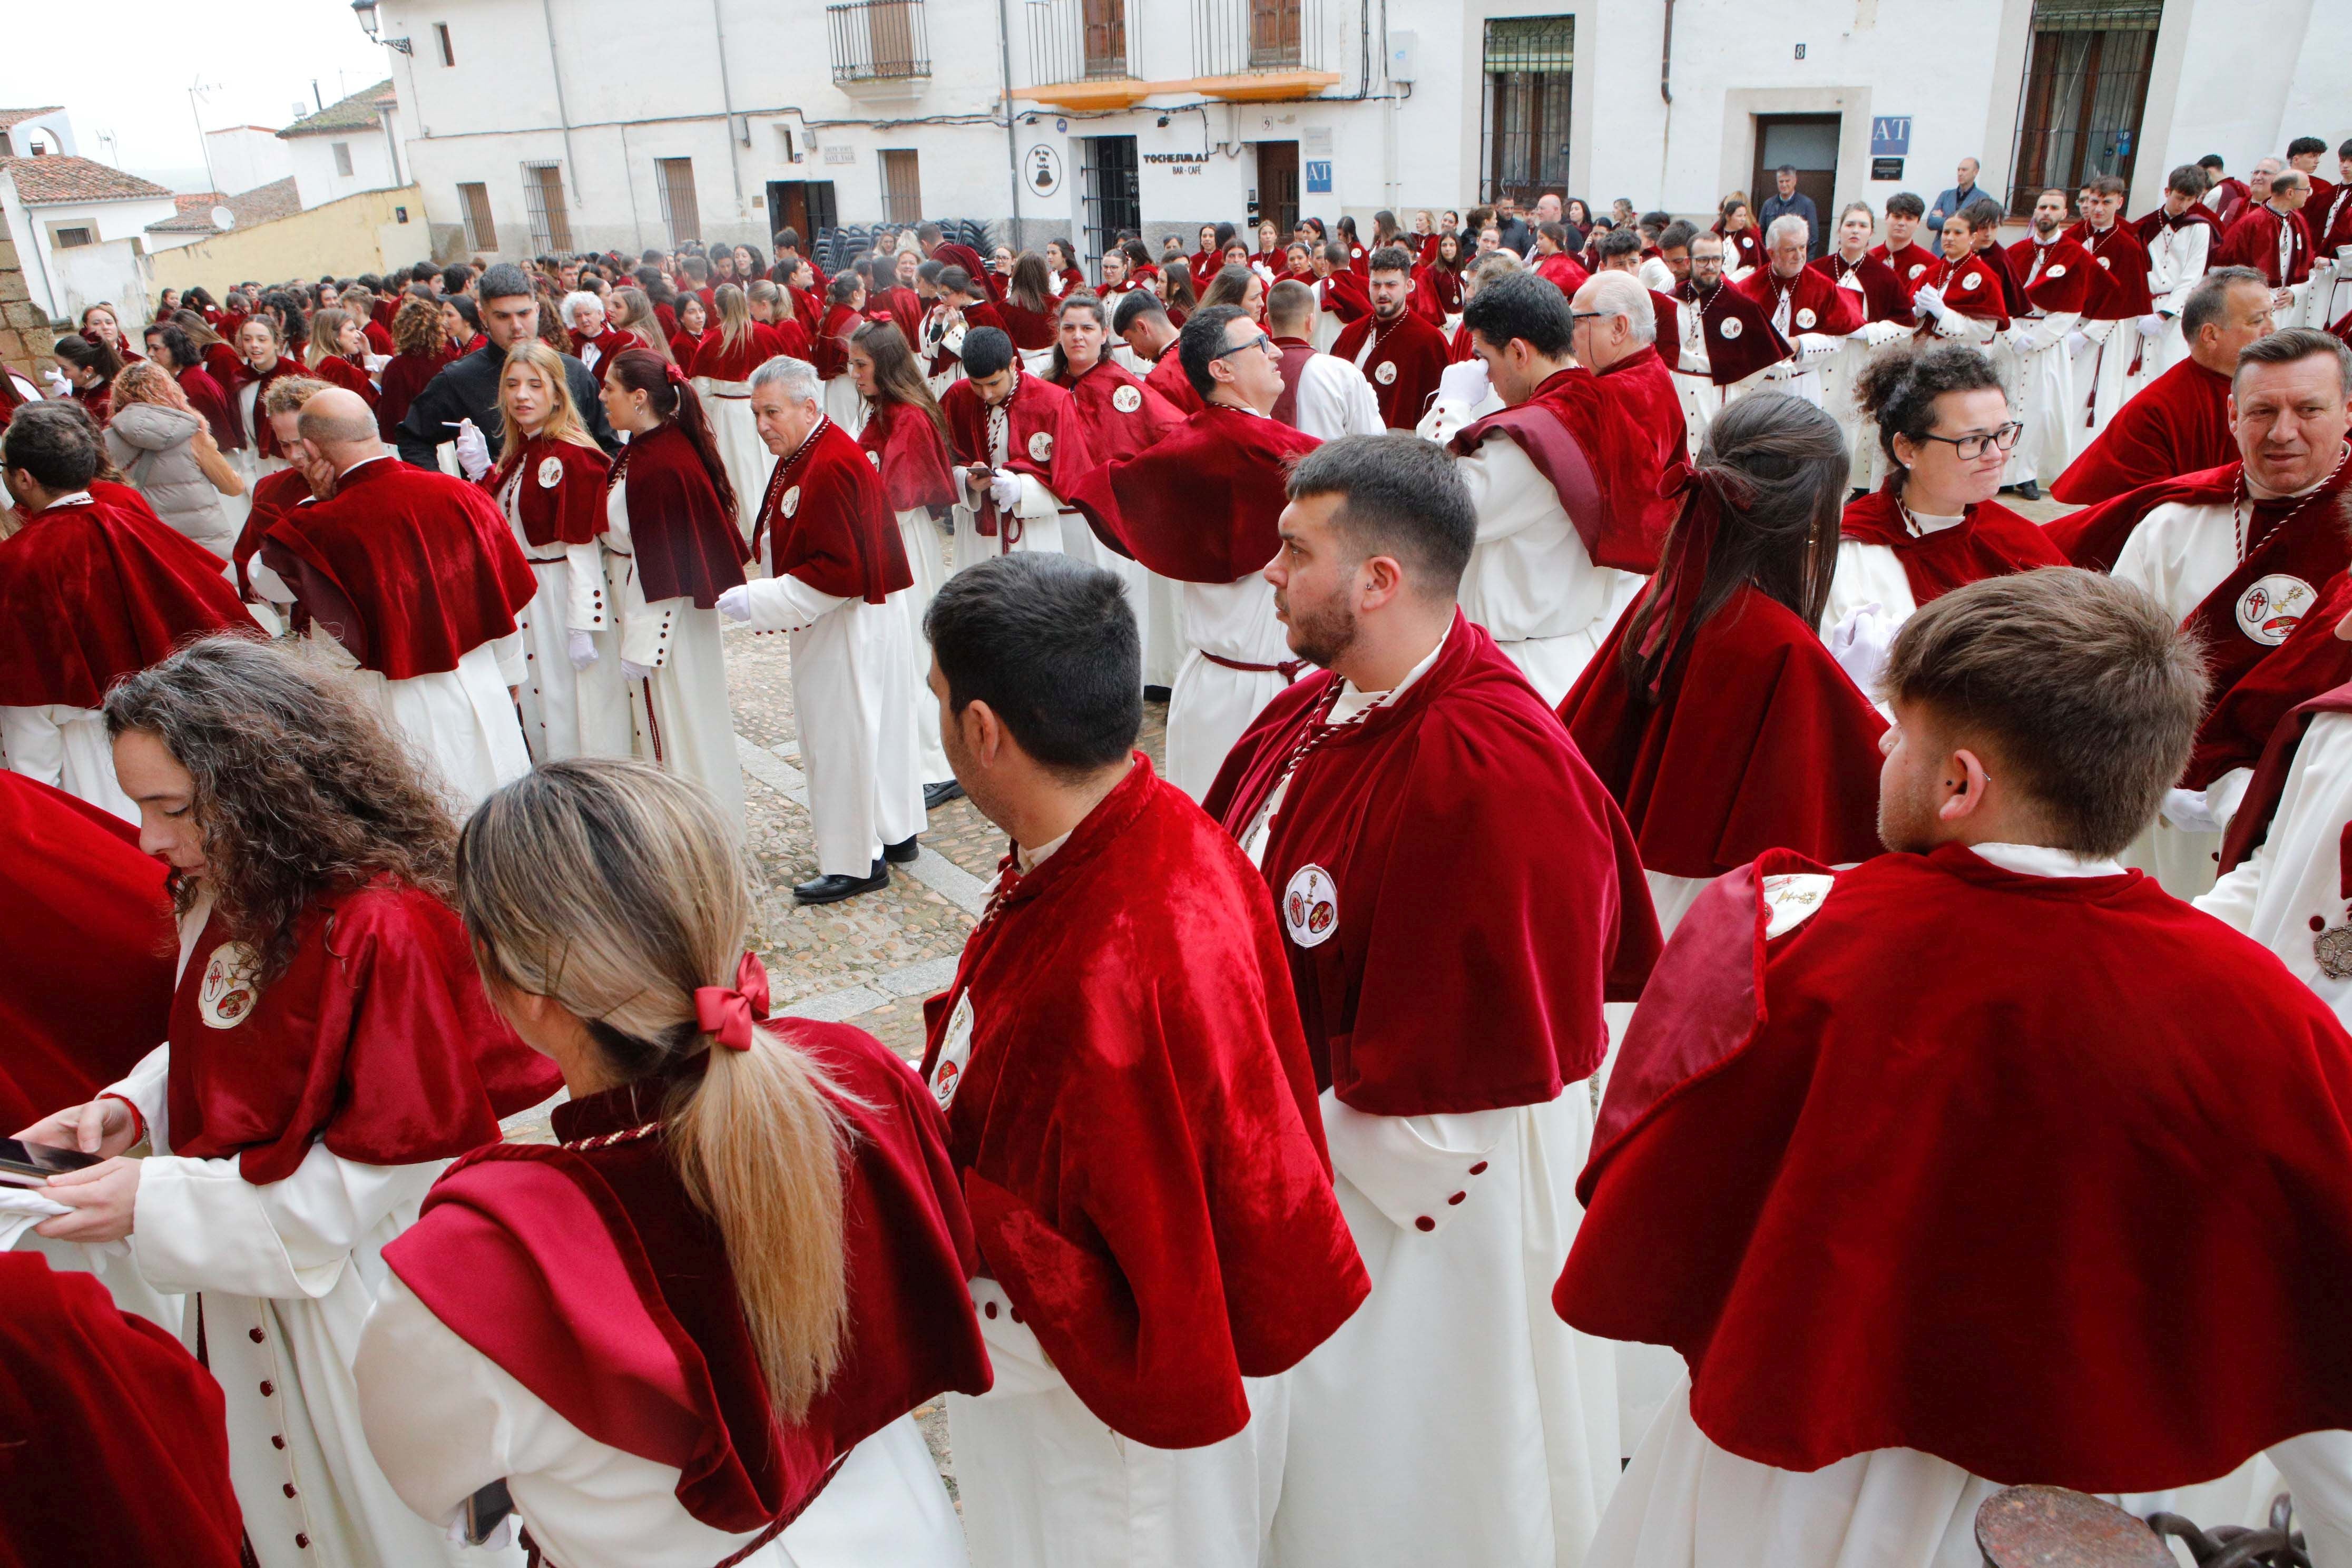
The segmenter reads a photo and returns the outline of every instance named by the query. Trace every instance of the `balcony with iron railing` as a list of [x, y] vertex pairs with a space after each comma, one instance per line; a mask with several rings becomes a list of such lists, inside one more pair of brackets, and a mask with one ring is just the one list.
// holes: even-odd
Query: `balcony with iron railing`
[[[1328, 63], [1345, 52], [1330, 35], [1325, 0], [1174, 0], [1185, 6], [1181, 20], [1157, 6], [1151, 42], [1146, 44], [1142, 0], [1027, 0], [1027, 85], [1014, 89], [1013, 98], [1075, 110], [1127, 108], [1152, 95], [1194, 95], [1244, 102], [1310, 98], [1341, 80]], [[1188, 32], [1192, 75], [1178, 79], [1146, 79], [1144, 68], [1181, 53]]]
[[1130, 45], [1129, 0], [1025, 0], [1027, 59], [1030, 73], [1038, 88], [1053, 90], [1055, 97], [1037, 100], [1072, 110], [1127, 108], [1152, 91], [1152, 85], [1139, 79]]
[[924, 0], [855, 0], [826, 5], [833, 81], [851, 91], [862, 87], [906, 89], [927, 80], [930, 75]]

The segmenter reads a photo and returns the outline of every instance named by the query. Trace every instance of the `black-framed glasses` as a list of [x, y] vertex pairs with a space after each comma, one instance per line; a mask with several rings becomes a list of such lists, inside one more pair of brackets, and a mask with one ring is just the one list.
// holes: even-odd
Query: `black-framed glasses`
[[1612, 313], [1596, 311], [1575, 311], [1571, 310], [1571, 322], [1583, 320], [1596, 320]]
[[1227, 347], [1210, 356], [1212, 362], [1254, 347], [1260, 348], [1271, 357], [1279, 357], [1281, 352], [1270, 336], [1262, 332], [1256, 337]]
[[1979, 459], [1994, 448], [2003, 453], [2011, 452], [2017, 445], [2023, 432], [2021, 423], [2005, 423], [1991, 432], [1952, 437], [1927, 433], [1925, 439], [1953, 445], [1958, 457], [1963, 461]]

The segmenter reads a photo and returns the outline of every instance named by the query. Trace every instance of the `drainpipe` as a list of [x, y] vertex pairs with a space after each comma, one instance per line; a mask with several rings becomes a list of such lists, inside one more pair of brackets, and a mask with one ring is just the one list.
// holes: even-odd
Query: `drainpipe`
[[551, 79], [556, 99], [565, 153], [565, 168], [570, 180], [572, 198], [575, 205], [579, 202], [578, 164], [573, 152], [568, 111], [565, 103], [552, 27], [551, 0], [541, 0], [545, 33], [549, 48]]
[[1660, 143], [1661, 164], [1658, 189], [1664, 192], [1670, 158], [1671, 127], [1673, 99], [1671, 85], [1671, 47], [1675, 0], [1664, 0], [1664, 27], [1662, 42], [1660, 88], [1662, 98], [1666, 106], [1664, 128]]
[[1008, 171], [1011, 203], [1008, 242], [1017, 253], [1020, 248], [1018, 237], [1019, 209], [1022, 181], [1017, 144], [1017, 134], [1010, 66], [1008, 0], [998, 0], [1000, 28], [1000, 50], [1004, 109], [1006, 119]]
[[[725, 129], [739, 221], [743, 217], [745, 202], [734, 111], [732, 108], [731, 89], [719, 0], [712, 0], [714, 33], [718, 47], [722, 91], [722, 104], [725, 113]], [[764, 243], [761, 247], [763, 255], [766, 248]]]

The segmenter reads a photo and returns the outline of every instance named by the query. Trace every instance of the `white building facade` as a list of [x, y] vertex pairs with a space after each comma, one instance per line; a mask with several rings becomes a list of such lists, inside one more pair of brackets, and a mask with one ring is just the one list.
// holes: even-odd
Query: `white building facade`
[[401, 146], [401, 112], [389, 79], [349, 96], [274, 133], [288, 151], [288, 162], [305, 211], [363, 192], [401, 187], [407, 183]]
[[28, 294], [56, 321], [77, 322], [87, 307], [103, 302], [113, 306], [125, 331], [134, 334], [148, 321], [147, 227], [175, 216], [179, 206], [172, 192], [101, 163], [61, 153], [0, 158], [0, 215], [16, 241]]
[[399, 153], [452, 249], [498, 256], [671, 246], [686, 238], [766, 245], [771, 230], [933, 218], [1013, 219], [1022, 244], [1068, 235], [1091, 256], [1119, 228], [1192, 236], [1202, 222], [1354, 216], [1368, 237], [1372, 211], [1461, 210], [1502, 193], [1528, 202], [1545, 192], [1698, 216], [1789, 161], [1821, 205], [1910, 190], [1932, 200], [1964, 156], [1980, 160], [1982, 186], [2022, 213], [2041, 185], [2125, 174], [2135, 215], [2157, 204], [2170, 167], [2217, 152], [2236, 174], [2302, 133], [2339, 141], [2352, 127], [2352, 7], [2294, 0], [725, 0], [653, 23], [624, 0], [382, 0], [381, 36], [407, 41], [392, 66]]
[[236, 195], [295, 174], [291, 147], [275, 129], [244, 124], [205, 132], [206, 167], [220, 195]]

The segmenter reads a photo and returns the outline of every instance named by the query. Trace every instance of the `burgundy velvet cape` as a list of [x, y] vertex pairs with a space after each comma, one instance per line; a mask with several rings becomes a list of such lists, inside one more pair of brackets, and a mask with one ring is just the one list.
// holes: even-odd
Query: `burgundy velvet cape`
[[[599, 447], [540, 436], [529, 438], [512, 458], [503, 460], [480, 482], [495, 506], [498, 496], [519, 468], [525, 474], [517, 497], [517, 510], [527, 542], [534, 547], [593, 543], [607, 529], [606, 497], [610, 461]], [[557, 463], [551, 483], [546, 463], [551, 458]]]
[[[218, 447], [224, 451], [242, 448], [242, 441], [236, 416], [227, 394], [202, 364], [185, 366], [175, 373], [175, 379], [189, 401], [190, 407], [204, 418]], [[0, 419], [0, 427], [5, 427], [5, 419]]]
[[0, 929], [9, 932], [10, 960], [0, 980], [0, 1118], [10, 1132], [59, 1109], [86, 1101], [123, 1075], [165, 1037], [173, 982], [173, 923], [163, 864], [139, 851], [135, 828], [109, 813], [16, 772], [0, 768]]
[[[1694, 284], [1686, 280], [1677, 286], [1672, 296], [1679, 312], [1696, 310], [1703, 318], [1702, 335], [1709, 361], [1709, 380], [1717, 386], [1727, 385], [1791, 356], [1792, 348], [1752, 300], [1733, 284], [1722, 284], [1702, 301]], [[1675, 339], [1678, 348], [1680, 336], [1678, 329]]]
[[2352, 1044], [2329, 1011], [2263, 948], [2168, 896], [2139, 873], [2084, 879], [2017, 876], [1948, 845], [1927, 856], [1890, 854], [1841, 875], [1812, 917], [1768, 944], [1760, 879], [1822, 869], [1795, 855], [1772, 854], [1709, 888], [1675, 931], [1620, 1053], [1578, 1191], [1588, 1207], [1553, 1300], [1569, 1323], [1605, 1338], [1673, 1345], [1691, 1366], [1691, 1416], [1713, 1442], [1750, 1461], [1805, 1472], [1872, 1449], [1913, 1447], [2000, 1484], [2038, 1481], [2100, 1493], [2153, 1491], [2222, 1475], [2264, 1446], [2352, 1423], [2352, 1346], [2342, 1335], [2340, 1304], [2352, 1295]]
[[[1097, 462], [1087, 439], [1087, 428], [1066, 390], [1016, 367], [1016, 384], [1006, 409], [1008, 418], [1005, 469], [1031, 476], [1066, 504], [1072, 490]], [[993, 464], [988, 430], [991, 410], [968, 379], [950, 385], [940, 400], [955, 460], [960, 467]], [[982, 537], [997, 537], [1001, 527], [1008, 530], [1007, 547], [1022, 536], [1019, 518], [1002, 518], [992, 496], [982, 494], [975, 510], [974, 528]]]
[[224, 1397], [217, 1384], [172, 1335], [142, 1318], [119, 1310], [103, 1285], [87, 1272], [51, 1269], [47, 1258], [32, 1252], [0, 1254], [0, 1417], [12, 1440], [0, 1447], [0, 1484], [9, 1502], [0, 1512], [0, 1563], [8, 1568], [111, 1568], [133, 1564], [170, 1564], [173, 1568], [238, 1568], [243, 1543], [241, 1515], [231, 1483]]
[[129, 488], [96, 480], [90, 503], [52, 507], [28, 520], [18, 532], [0, 543], [0, 706], [98, 708], [112, 682], [160, 661], [189, 637], [253, 626], [215, 555], [156, 519], [142, 497]]
[[[1607, 1043], [1602, 1001], [1633, 999], [1659, 950], [1659, 934], [1632, 837], [1613, 802], [1537, 694], [1484, 630], [1456, 613], [1438, 658], [1401, 697], [1332, 731], [1297, 764], [1264, 852], [1264, 882], [1280, 900], [1306, 866], [1319, 867], [1335, 890], [1336, 932], [1315, 946], [1285, 945], [1318, 1079], [1356, 1110], [1398, 1117], [1544, 1104], [1599, 1067]], [[1322, 670], [1274, 697], [1232, 750], [1203, 804], [1236, 839], [1246, 834], [1301, 741], [1323, 723], [1340, 678]]]
[[[1089, 454], [1097, 464], [1133, 457], [1184, 424], [1188, 416], [1122, 365], [1104, 356], [1088, 371], [1065, 385], [1087, 430]], [[1129, 388], [1133, 397], [1121, 396]]]
[[235, 384], [225, 389], [241, 425], [244, 417], [241, 392], [247, 385], [254, 385], [252, 428], [242, 433], [261, 459], [286, 458], [266, 411], [266, 400], [270, 384], [278, 379], [310, 374], [294, 357], [281, 353], [268, 372], [257, 372], [242, 361], [238, 363]]
[[1866, 254], [1868, 258], [1883, 262], [1894, 275], [1903, 289], [1906, 302], [1911, 299], [1918, 286], [1927, 279], [1939, 259], [1935, 250], [1916, 241], [1904, 247], [1904, 255], [1897, 257], [1883, 243], [1873, 247]]
[[632, 438], [612, 462], [607, 486], [625, 482], [625, 502], [630, 524], [631, 544], [647, 603], [688, 596], [697, 608], [710, 609], [726, 589], [742, 584], [749, 550], [731, 513], [721, 507], [718, 492], [689, 437], [671, 420]]
[[1332, 1188], [1315, 1085], [1269, 901], [1253, 867], [1213, 822], [1136, 752], [1129, 772], [1049, 858], [1024, 877], [1008, 856], [996, 897], [969, 941], [951, 989], [926, 1003], [929, 1078], [961, 996], [971, 1004], [971, 1050], [948, 1105], [949, 1148], [971, 1204], [982, 1258], [1079, 1400], [1115, 1432], [1157, 1447], [1202, 1447], [1242, 1431], [1251, 1416], [1241, 1378], [1282, 1373], [1330, 1336], [1370, 1289]]
[[1847, 504], [1841, 518], [1840, 540], [1893, 549], [1903, 567], [1916, 606], [1922, 607], [1949, 591], [1981, 579], [2070, 563], [2041, 526], [1990, 500], [1966, 509], [1964, 522], [1921, 537], [1914, 537], [1904, 524], [1898, 503], [1903, 477], [1898, 469], [1877, 489]]
[[955, 505], [959, 489], [946, 442], [940, 427], [922, 409], [905, 404], [867, 401], [866, 420], [856, 439], [882, 479], [893, 513], [923, 507], [935, 518]]
[[1890, 321], [1905, 326], [1916, 325], [1906, 286], [1875, 252], [1866, 252], [1860, 261], [1850, 265], [1833, 249], [1807, 264], [1836, 286], [1844, 287], [1842, 279], [1851, 276], [1859, 286], [1859, 295], [1865, 321]]
[[[1625, 815], [1644, 868], [1684, 879], [1711, 879], [1773, 847], [1792, 846], [1832, 865], [1864, 860], [1881, 852], [1876, 818], [1884, 721], [1801, 617], [1752, 586], [1742, 586], [1668, 658], [1655, 700], [1644, 701], [1623, 671], [1622, 650], [1633, 611], [1622, 616], [1559, 707], [1572, 740]], [[1668, 591], [1664, 573], [1644, 595]]]
[[2148, 264], [2146, 250], [2130, 226], [2119, 220], [2103, 233], [2094, 235], [2085, 222], [2080, 220], [2065, 232], [2086, 250], [2096, 270], [2096, 283], [2083, 309], [2088, 319], [2129, 321], [2151, 312], [2154, 300], [2147, 284]]
[[2337, 626], [2352, 605], [2352, 575], [2340, 572], [2318, 587], [2318, 596], [2284, 642], [2256, 663], [2210, 704], [2197, 731], [2191, 756], [2181, 781], [2183, 787], [2200, 791], [2231, 770], [2257, 765], [2283, 721], [2301, 704], [2352, 679], [2352, 645], [2336, 636]]
[[297, 506], [269, 526], [259, 548], [264, 563], [278, 571], [317, 623], [330, 629], [362, 665], [394, 680], [454, 670], [467, 652], [515, 631], [515, 616], [536, 594], [537, 581], [499, 507], [475, 484], [385, 457], [345, 471], [332, 496]]
[[1192, 385], [1183, 370], [1174, 342], [1153, 364], [1143, 379], [1146, 385], [1156, 391], [1180, 413], [1188, 416], [1207, 406], [1206, 402]]
[[2137, 488], [2231, 463], [2240, 456], [2227, 414], [2231, 379], [2185, 356], [2125, 403], [2084, 451], [2078, 455], [2051, 488], [2052, 498], [2077, 507], [2106, 500]]
[[913, 585], [911, 570], [884, 484], [856, 441], [828, 417], [795, 453], [775, 462], [753, 530], [753, 550], [772, 531], [773, 572], [776, 576], [794, 576], [830, 595], [881, 605], [889, 594]]
[[716, 1223], [689, 1197], [666, 1139], [656, 1134], [586, 1149], [569, 1145], [663, 1120], [666, 1099], [698, 1081], [709, 1060], [698, 1055], [674, 1071], [565, 1103], [552, 1112], [559, 1146], [498, 1143], [452, 1165], [426, 1196], [418, 1222], [384, 1249], [384, 1262], [446, 1326], [595, 1441], [681, 1471], [675, 1496], [690, 1515], [710, 1528], [741, 1533], [792, 1521], [814, 1499], [853, 1446], [943, 1391], [982, 1394], [992, 1381], [965, 1281], [975, 1268], [970, 1221], [944, 1150], [944, 1126], [919, 1079], [870, 1037], [849, 1026], [796, 1019], [762, 1026], [822, 1068], [842, 1092], [834, 1101], [848, 1124], [842, 1210], [851, 1312], [838, 1371], [794, 1426], [776, 1418], [740, 1308], [735, 1277]]
[[249, 569], [270, 527], [298, 506], [310, 500], [312, 494], [306, 474], [299, 468], [287, 468], [263, 475], [252, 485], [250, 508], [232, 552], [238, 593], [249, 601], [256, 596], [249, 579]]
[[1177, 582], [1229, 584], [1261, 570], [1279, 550], [1278, 519], [1286, 505], [1286, 467], [1297, 456], [1320, 445], [1318, 439], [1268, 417], [1226, 405], [1209, 405], [1152, 447], [1129, 458], [1105, 463], [1086, 476], [1066, 498], [1107, 546]]
[[[2239, 265], [2256, 269], [2273, 288], [2287, 287], [2308, 279], [2312, 258], [2312, 241], [2301, 210], [2281, 216], [2265, 203], [2251, 204], [2230, 226], [2220, 245], [2211, 253], [2210, 267]], [[2283, 276], [2278, 255], [2282, 230], [2289, 231], [2290, 257]]]
[[[1843, 337], [1860, 329], [1864, 321], [1864, 300], [1861, 294], [1839, 288], [1832, 279], [1808, 266], [1787, 282], [1790, 295], [1790, 332], [1816, 333]], [[1734, 287], [1754, 303], [1767, 321], [1774, 320], [1780, 281], [1769, 265], [1744, 276]]]
[[[1970, 319], [1991, 321], [2003, 331], [2010, 326], [2010, 308], [2002, 284], [2003, 276], [1979, 255], [1956, 267], [1939, 257], [1919, 280], [1920, 286], [1937, 286], [1950, 310]], [[1921, 331], [1931, 331], [1931, 326], [1922, 325]]]
[[1371, 384], [1383, 422], [1391, 430], [1412, 431], [1415, 427], [1438, 387], [1440, 376], [1450, 361], [1450, 348], [1443, 331], [1407, 309], [1394, 321], [1384, 326], [1369, 313], [1343, 328], [1330, 351], [1335, 356], [1354, 364], [1368, 338], [1380, 334], [1360, 368]]
[[2080, 312], [2088, 300], [2093, 285], [2094, 261], [2079, 244], [2062, 233], [2045, 247], [2028, 237], [2006, 248], [2010, 272], [2022, 289], [2025, 300], [2043, 313]]
[[1517, 445], [1554, 489], [1592, 562], [1600, 565], [1641, 574], [1655, 571], [1661, 544], [1675, 515], [1675, 503], [1659, 496], [1663, 474], [1655, 432], [1636, 422], [1651, 411], [1630, 400], [1621, 399], [1591, 371], [1576, 364], [1548, 377], [1527, 401], [1475, 420], [1456, 434], [1451, 447], [1457, 456], [1475, 452], [1490, 435], [1503, 435]]
[[400, 1165], [448, 1158], [500, 1138], [498, 1121], [550, 1098], [562, 1082], [554, 1064], [524, 1046], [492, 1009], [480, 985], [471, 950], [455, 911], [430, 895], [380, 875], [356, 889], [319, 896], [296, 920], [290, 963], [257, 994], [226, 955], [212, 973], [213, 956], [227, 942], [226, 921], [216, 911], [194, 943], [172, 1000], [167, 1099], [173, 1154], [206, 1159], [236, 1158], [245, 1180], [259, 1185], [290, 1176], [316, 1141], [341, 1157], [366, 1164]]
[[[1672, 378], [1673, 373], [1656, 353], [1636, 351], [1599, 372], [1602, 393], [1621, 404], [1622, 414], [1653, 448], [1647, 494], [1655, 495], [1664, 487], [1665, 475], [1688, 465], [1688, 429]], [[1674, 514], [1673, 504], [1661, 500], [1662, 518], [1643, 526], [1661, 543]]]
[[[2352, 713], [2352, 682], [2319, 692], [2292, 708], [2280, 719], [2265, 742], [2252, 778], [2229, 825], [2219, 858], [2220, 873], [2225, 875], [2250, 856], [2265, 839], [2284, 792], [2298, 749], [2312, 720], [2323, 712]], [[2339, 879], [2352, 868], [2352, 856], [2346, 855], [2347, 845], [2339, 838]], [[2344, 898], [2352, 902], [2352, 887], [2341, 887]], [[2352, 836], [2352, 824], [2346, 825], [2345, 836]]]

